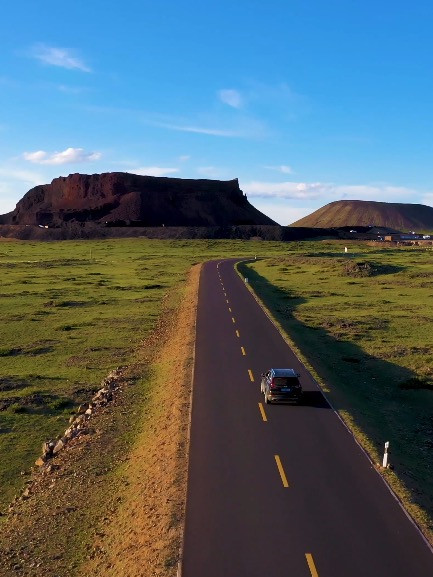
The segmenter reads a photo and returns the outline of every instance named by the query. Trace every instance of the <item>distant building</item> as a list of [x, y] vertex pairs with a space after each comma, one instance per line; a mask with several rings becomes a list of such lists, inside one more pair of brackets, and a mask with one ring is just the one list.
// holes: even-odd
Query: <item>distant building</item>
[[386, 235], [384, 238], [385, 241], [395, 242], [404, 241], [409, 241], [418, 240], [422, 238], [420, 235], [412, 234], [393, 234], [391, 235]]

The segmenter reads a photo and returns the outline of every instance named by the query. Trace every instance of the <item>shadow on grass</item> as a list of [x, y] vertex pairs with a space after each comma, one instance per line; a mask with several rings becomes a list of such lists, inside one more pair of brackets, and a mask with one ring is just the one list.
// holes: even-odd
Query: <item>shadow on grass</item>
[[321, 391], [304, 391], [302, 397], [302, 405], [314, 408], [323, 409], [330, 409], [331, 407]]
[[[238, 268], [241, 275], [248, 278], [251, 286], [280, 325], [299, 349], [304, 357], [317, 372], [330, 389], [326, 395], [338, 411], [346, 411], [354, 418], [354, 422], [363, 430], [378, 449], [387, 438], [392, 439], [404, 431], [406, 438], [408, 430], [420, 427], [420, 414], [407, 409], [407, 405], [419, 391], [407, 391], [400, 387], [402, 383], [415, 381], [417, 375], [410, 370], [369, 354], [352, 341], [337, 339], [322, 327], [310, 326], [298, 320], [294, 313], [299, 306], [307, 301], [288, 290], [281, 289], [273, 285], [244, 262], [239, 264]], [[313, 397], [307, 402], [313, 406], [323, 407], [323, 402]], [[429, 436], [433, 438], [433, 432], [430, 427]]]

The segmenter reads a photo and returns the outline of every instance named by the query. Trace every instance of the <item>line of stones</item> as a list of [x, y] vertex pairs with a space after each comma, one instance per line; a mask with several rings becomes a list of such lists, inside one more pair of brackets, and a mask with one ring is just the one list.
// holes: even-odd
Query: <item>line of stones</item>
[[[35, 465], [42, 468], [43, 467], [45, 471], [50, 472], [58, 468], [58, 466], [48, 462], [54, 457], [72, 440], [89, 433], [88, 424], [89, 420], [96, 410], [105, 406], [112, 400], [114, 395], [121, 387], [123, 373], [124, 367], [118, 367], [109, 373], [102, 381], [102, 387], [95, 393], [90, 402], [80, 405], [75, 415], [72, 415], [69, 421], [69, 426], [62, 435], [53, 440], [49, 440], [43, 443], [42, 448], [42, 455], [36, 460]], [[28, 485], [19, 498], [17, 496], [9, 506], [9, 511], [11, 511], [15, 503], [20, 500], [30, 498], [32, 491], [32, 487], [34, 480], [30, 480]]]

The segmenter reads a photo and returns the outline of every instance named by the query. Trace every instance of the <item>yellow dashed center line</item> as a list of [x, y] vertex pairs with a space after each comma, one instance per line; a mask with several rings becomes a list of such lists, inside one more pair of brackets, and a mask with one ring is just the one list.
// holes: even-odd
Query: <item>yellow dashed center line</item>
[[229, 312], [232, 312], [232, 310], [229, 306], [229, 310], [228, 308]]
[[239, 339], [240, 335], [239, 332], [240, 331], [236, 330], [236, 335]]
[[243, 356], [247, 355], [246, 354], [244, 347], [241, 347], [241, 351]]
[[289, 487], [289, 482], [288, 484], [287, 478], [284, 471], [280, 458], [278, 455], [274, 455], [275, 459], [281, 478], [282, 482], [284, 487], [287, 488]]
[[252, 372], [249, 368], [248, 371], [248, 373], [251, 381], [254, 382], [254, 377]]
[[267, 422], [267, 417], [262, 403], [259, 402], [258, 404], [261, 415], [264, 422]]
[[310, 553], [306, 553], [305, 555], [306, 557], [307, 563], [309, 567], [312, 577], [319, 577], [318, 573], [316, 568], [311, 554]]
[[229, 304], [229, 300], [228, 299], [226, 300], [227, 304]]
[[235, 323], [236, 322], [234, 317], [232, 317], [232, 322]]

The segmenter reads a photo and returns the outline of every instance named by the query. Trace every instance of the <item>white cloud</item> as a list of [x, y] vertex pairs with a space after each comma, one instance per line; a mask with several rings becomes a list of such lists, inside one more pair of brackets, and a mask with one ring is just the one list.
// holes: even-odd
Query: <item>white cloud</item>
[[183, 155], [179, 156], [179, 158], [180, 163], [181, 162], [185, 162], [189, 160], [190, 160], [191, 156], [189, 155]]
[[63, 48], [46, 45], [42, 43], [38, 43], [31, 48], [30, 52], [30, 56], [48, 65], [69, 69], [77, 69], [86, 72], [91, 72], [91, 69], [81, 60], [73, 55], [70, 50]]
[[179, 168], [169, 167], [147, 166], [149, 167], [140, 167], [133, 170], [127, 170], [128, 173], [146, 176], [163, 176], [179, 172]]
[[271, 170], [280, 172], [286, 174], [291, 174], [293, 171], [291, 167], [287, 165], [279, 165], [275, 166], [264, 166], [264, 168]]
[[424, 204], [428, 206], [433, 206], [433, 192], [429, 193], [424, 194], [420, 202], [422, 204]]
[[243, 106], [243, 99], [240, 92], [238, 90], [230, 89], [221, 89], [218, 93], [220, 100], [224, 103], [234, 108], [238, 109]]
[[361, 185], [337, 185], [333, 183], [311, 182], [291, 182], [293, 181], [275, 182], [252, 181], [243, 184], [243, 190], [250, 196], [262, 198], [308, 199], [322, 199], [323, 204], [338, 200], [373, 200], [387, 202], [410, 202], [413, 197], [420, 197], [420, 192], [410, 188], [394, 186], [384, 183]]
[[70, 147], [63, 151], [51, 153], [42, 150], [31, 152], [23, 152], [23, 158], [28, 161], [36, 164], [55, 165], [59, 165], [71, 163], [78, 163], [99, 160], [102, 156], [100, 152], [87, 152], [82, 148], [74, 148]]
[[312, 208], [294, 207], [287, 204], [289, 203], [278, 201], [270, 202], [257, 199], [252, 204], [259, 210], [281, 225], [286, 226], [312, 213]]
[[288, 181], [284, 182], [270, 182], [252, 181], [243, 184], [242, 188], [248, 196], [267, 198], [305, 199], [310, 198], [316, 198], [323, 194], [329, 194], [332, 190], [332, 185], [321, 183], [312, 183], [292, 182]]
[[13, 210], [18, 202], [28, 190], [47, 181], [43, 175], [39, 173], [18, 168], [8, 168], [0, 167], [0, 214], [4, 214]]

